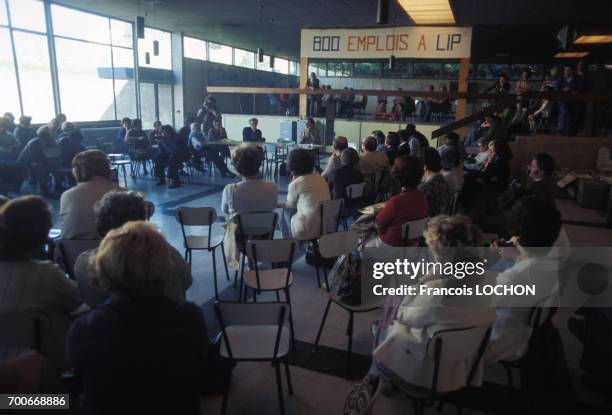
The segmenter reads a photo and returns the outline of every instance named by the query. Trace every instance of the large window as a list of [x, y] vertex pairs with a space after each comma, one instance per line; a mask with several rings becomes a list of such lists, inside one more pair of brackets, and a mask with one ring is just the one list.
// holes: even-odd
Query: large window
[[298, 70], [299, 70], [299, 66], [298, 62], [293, 61], [289, 61], [289, 74], [292, 75], [299, 75]]
[[206, 60], [206, 42], [202, 40], [185, 36], [183, 38], [183, 53], [184, 57], [193, 59], [202, 60]]
[[234, 64], [238, 66], [247, 68], [254, 69], [255, 60], [255, 56], [254, 52], [252, 52], [236, 48], [234, 48]]
[[209, 61], [230, 65], [233, 63], [232, 51], [232, 47], [215, 43], [209, 42]]
[[279, 58], [275, 58], [274, 62], [274, 66], [273, 70], [278, 73], [287, 74], [289, 69], [288, 63], [289, 64], [288, 60]]
[[16, 80], [14, 63], [11, 46], [9, 30], [4, 28], [0, 28], [0, 89], [2, 92], [2, 112], [8, 111], [16, 115], [21, 113], [19, 101], [19, 97]]
[[508, 64], [477, 64], [477, 79], [494, 79], [499, 78], [503, 74], [508, 74], [509, 66]]
[[48, 50], [47, 36], [43, 35], [34, 34], [26, 32], [15, 31], [13, 33], [18, 65], [18, 69], [21, 91], [21, 96], [24, 113], [32, 116], [34, 122], [48, 122], [55, 114], [50, 66]]
[[353, 72], [353, 64], [350, 62], [329, 62], [327, 66], [327, 76], [340, 77], [348, 77], [352, 76]]
[[[171, 45], [171, 33], [146, 27], [145, 30], [145, 39], [139, 39], [138, 44], [139, 66], [146, 67], [170, 70], [172, 68]], [[158, 55], [155, 54], [155, 41], [158, 45]], [[149, 57], [149, 61], [147, 64], [147, 55]]]
[[310, 73], [315, 73], [317, 77], [325, 77], [326, 75], [326, 68], [327, 64], [324, 62], [313, 62], [308, 64], [308, 74], [310, 77]]
[[5, 3], [2, 1], [0, 1], [0, 25], [8, 25], [8, 20], [6, 8]]
[[263, 55], [263, 62], [259, 62], [257, 58], [256, 65], [256, 69], [266, 71], [272, 71], [272, 69], [270, 66], [270, 56], [268, 55]]
[[382, 65], [380, 62], [355, 62], [354, 67], [354, 76], [359, 77], [381, 77]]
[[51, 7], [52, 13], [54, 35], [59, 36], [67, 37], [105, 44], [110, 44], [110, 30], [109, 19], [104, 17], [71, 9], [53, 4]]
[[72, 121], [112, 120], [116, 119], [114, 107], [113, 82], [112, 76], [101, 78], [98, 72], [99, 68], [111, 68], [111, 47], [81, 41], [57, 38], [56, 43], [56, 53], [58, 65], [58, 74], [62, 112], [67, 113]]
[[413, 66], [413, 74], [414, 78], [435, 79], [440, 78], [441, 64], [439, 63], [415, 62]]
[[46, 32], [46, 22], [43, 2], [38, 0], [8, 0], [12, 26], [16, 28], [29, 30], [39, 32]]

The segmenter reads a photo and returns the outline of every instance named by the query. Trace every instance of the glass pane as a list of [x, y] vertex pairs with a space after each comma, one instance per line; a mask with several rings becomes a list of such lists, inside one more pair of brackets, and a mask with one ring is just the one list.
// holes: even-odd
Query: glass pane
[[156, 121], [155, 116], [155, 101], [154, 84], [150, 83], [141, 83], [140, 86], [141, 110], [142, 122], [143, 127], [152, 126], [153, 122]]
[[206, 60], [206, 46], [205, 41], [199, 39], [183, 36], [183, 51], [184, 57], [194, 59], [202, 60]]
[[10, 112], [17, 117], [20, 113], [19, 98], [13, 60], [12, 51], [10, 44], [10, 38], [8, 29], [1, 28], [0, 31], [0, 89], [2, 92], [2, 102], [3, 112], [7, 111]]
[[293, 75], [297, 75], [298, 67], [298, 63], [294, 61], [290, 61], [289, 64], [289, 74]]
[[133, 47], [132, 30], [132, 23], [111, 19], [111, 40], [113, 45], [119, 46], [123, 46], [131, 48]]
[[272, 71], [272, 68], [270, 68], [270, 56], [268, 55], [263, 55], [263, 62], [259, 62], [257, 58], [256, 63], [256, 69], [266, 71]]
[[8, 23], [7, 13], [5, 3], [4, 1], [0, 1], [0, 25], [7, 25]]
[[53, 4], [51, 7], [54, 33], [59, 36], [64, 36], [106, 44], [110, 44], [109, 18], [83, 12]]
[[135, 84], [133, 80], [133, 73], [134, 59], [132, 50], [116, 47], [112, 48], [113, 57], [115, 80], [115, 99], [117, 110], [117, 119], [125, 117], [136, 118], [136, 107]]
[[279, 58], [275, 58], [274, 67], [274, 72], [285, 74], [287, 74], [289, 69], [288, 64], [288, 60]]
[[316, 77], [322, 77], [326, 76], [326, 63], [309, 63], [308, 68], [308, 72], [309, 74], [313, 72], [318, 76]]
[[378, 77], [381, 75], [381, 71], [382, 67], [381, 63], [375, 62], [356, 62], [354, 65], [354, 76], [369, 77]]
[[328, 62], [328, 68], [327, 76], [349, 77], [352, 76], [352, 67], [353, 69], [352, 63], [348, 62]]
[[523, 64], [512, 64], [510, 68], [510, 80], [517, 80], [521, 79], [524, 70], [528, 70], [530, 73], [530, 80], [539, 80], [543, 79], [543, 65]]
[[48, 122], [55, 115], [47, 39], [46, 35], [40, 35], [15, 31], [14, 36], [22, 96], [22, 101], [25, 114], [32, 116], [34, 123]]
[[[139, 66], [144, 67], [148, 67], [171, 70], [171, 37], [170, 33], [149, 28], [145, 28], [145, 39], [139, 39]], [[159, 41], [159, 56], [154, 55], [154, 41]], [[150, 61], [149, 65], [146, 63], [146, 53], [149, 53]]]
[[234, 61], [236, 66], [238, 66], [253, 69], [255, 60], [255, 54], [256, 53], [236, 48], [234, 48]]
[[504, 73], [507, 74], [509, 70], [508, 64], [477, 64], [477, 75], [478, 79], [495, 79], [500, 77], [500, 75]]
[[442, 67], [441, 77], [447, 79], [458, 79], [460, 70], [460, 65], [457, 63], [444, 63], [443, 62]]
[[[62, 112], [66, 113], [72, 121], [88, 121], [111, 120], [115, 119], [114, 102], [111, 66], [111, 47], [67, 39], [56, 38], [56, 49], [60, 96]], [[107, 71], [103, 75], [102, 68]], [[86, 55], [87, 59], [83, 59]]]
[[46, 32], [46, 24], [43, 1], [34, 0], [9, 0], [9, 7], [11, 15], [11, 22], [13, 27], [21, 28], [34, 31], [42, 32]]
[[440, 77], [441, 68], [441, 64], [437, 63], [433, 63], [415, 62], [413, 65], [414, 74], [413, 75], [414, 78], [419, 78], [436, 79]]
[[209, 60], [214, 62], [231, 65], [232, 63], [232, 47], [214, 43], [209, 42]]
[[388, 60], [383, 63], [383, 76], [393, 78], [410, 78], [411, 74], [412, 63], [408, 61], [404, 61], [396, 59], [394, 70], [390, 70]]
[[174, 125], [173, 114], [172, 85], [160, 84], [158, 85], [159, 113], [159, 119], [163, 124], [167, 124]]

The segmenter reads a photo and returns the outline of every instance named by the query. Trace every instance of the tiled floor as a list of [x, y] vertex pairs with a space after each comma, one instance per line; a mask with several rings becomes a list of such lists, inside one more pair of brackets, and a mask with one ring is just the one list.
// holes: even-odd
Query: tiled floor
[[[314, 269], [306, 264], [302, 258], [295, 265], [295, 281], [292, 291], [294, 306], [296, 337], [306, 350], [293, 360], [292, 366], [295, 396], [286, 399], [287, 414], [334, 414], [341, 412], [346, 392], [352, 382], [344, 379], [341, 369], [343, 365], [332, 362], [311, 363], [322, 357], [310, 349], [316, 334], [327, 298], [325, 291], [317, 287]], [[185, 179], [183, 187], [175, 190], [156, 186], [152, 177], [142, 177], [135, 181], [128, 177], [128, 189], [143, 192], [156, 206], [156, 212], [151, 221], [159, 227], [170, 243], [182, 252], [182, 237], [179, 225], [175, 219], [175, 209], [180, 206], [207, 206], [220, 207], [222, 188], [232, 180], [198, 173], [190, 182]], [[243, 363], [234, 370], [229, 414], [254, 414], [277, 413], [277, 400], [273, 369], [266, 363]], [[612, 229], [602, 228], [603, 216], [601, 212], [577, 207], [572, 201], [560, 201], [559, 205], [564, 219], [572, 224], [565, 224], [572, 246], [612, 246]], [[210, 254], [204, 251], [193, 253], [193, 285], [188, 292], [188, 299], [197, 304], [209, 304], [214, 296]], [[582, 346], [567, 331], [565, 322], [573, 310], [564, 310], [555, 320], [561, 331], [568, 362], [578, 395], [587, 402], [598, 403], [601, 397], [581, 386], [579, 380], [580, 374], [578, 366]], [[321, 343], [325, 350], [336, 349], [340, 360], [344, 359], [344, 355], [338, 351], [346, 350], [346, 334], [347, 314], [336, 307], [332, 307]], [[371, 336], [369, 327], [378, 317], [378, 312], [374, 311], [356, 317], [353, 350], [362, 355], [371, 355]], [[375, 413], [413, 413], [410, 401], [396, 393], [390, 397], [381, 397], [376, 404]], [[208, 413], [217, 413], [220, 407], [220, 398], [203, 399], [203, 409]], [[503, 383], [505, 378], [498, 367], [487, 368], [487, 379]], [[225, 278], [221, 262], [217, 260], [220, 290], [224, 290], [231, 285]], [[286, 197], [287, 179], [281, 176], [279, 184], [279, 202]], [[210, 327], [217, 327], [211, 315], [206, 315]], [[322, 369], [309, 370], [306, 366], [319, 364]], [[220, 221], [215, 227], [215, 232], [223, 232]], [[443, 413], [454, 412], [453, 407], [444, 407]], [[51, 200], [56, 213], [58, 206], [57, 200]], [[367, 360], [362, 360], [362, 366], [367, 368]], [[472, 410], [465, 413], [479, 413]]]

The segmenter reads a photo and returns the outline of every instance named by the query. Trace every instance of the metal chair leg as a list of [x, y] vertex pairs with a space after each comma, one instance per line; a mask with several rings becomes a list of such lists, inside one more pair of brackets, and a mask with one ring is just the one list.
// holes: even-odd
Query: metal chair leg
[[328, 293], [329, 291], [330, 293], [330, 287], [328, 279], [328, 273], [327, 268], [324, 267], [323, 269], [324, 271], [325, 287]]
[[280, 414], [283, 415], [285, 414], [284, 401], [282, 386], [282, 381], [280, 369], [280, 364], [277, 360], [276, 362], [274, 362], [276, 377], [278, 394], [279, 396]]
[[330, 306], [332, 301], [329, 299], [325, 309], [323, 317], [321, 323], [315, 342], [315, 348], [317, 348], [318, 347], [321, 335], [326, 321]]
[[292, 383], [289, 366], [288, 359], [289, 358], [285, 357], [284, 362], [285, 369], [287, 380], [288, 389], [289, 395], [293, 395], [293, 390]]
[[[294, 351], [296, 350], [295, 337], [294, 331], [293, 314], [291, 300], [289, 289], [287, 288], [285, 291], [286, 299], [289, 306], [290, 311], [289, 316], [289, 320], [291, 333], [291, 337], [292, 347]], [[278, 290], [277, 293], [278, 295]]]
[[223, 241], [220, 245], [221, 249], [224, 266], [225, 270], [226, 276], [227, 281], [230, 281], [226, 256], [224, 250], [224, 246]]
[[216, 262], [215, 249], [213, 248], [211, 252], [212, 256], [212, 262], [214, 281], [214, 286], [215, 296], [216, 300], [219, 300], [218, 290], [217, 273], [216, 266]]
[[225, 389], [223, 396], [221, 414], [224, 415], [226, 414], [227, 407], [229, 394], [231, 383], [231, 373], [228, 377], [227, 383]]
[[349, 320], [347, 329], [348, 343], [348, 349], [346, 371], [346, 378], [350, 377], [350, 373], [352, 352], [352, 340], [354, 321], [354, 313], [351, 311], [349, 311]]

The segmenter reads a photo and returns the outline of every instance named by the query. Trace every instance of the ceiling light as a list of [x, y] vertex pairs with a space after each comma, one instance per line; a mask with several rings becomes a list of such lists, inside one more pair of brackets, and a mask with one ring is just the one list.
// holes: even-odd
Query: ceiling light
[[453, 12], [450, 5], [449, 0], [398, 0], [399, 4], [413, 21], [417, 24], [455, 24], [456, 22]]
[[558, 58], [582, 58], [588, 55], [590, 53], [588, 52], [559, 52], [553, 57]]
[[597, 44], [612, 43], [612, 34], [608, 34], [606, 35], [583, 35], [578, 37], [573, 43], [580, 44]]

